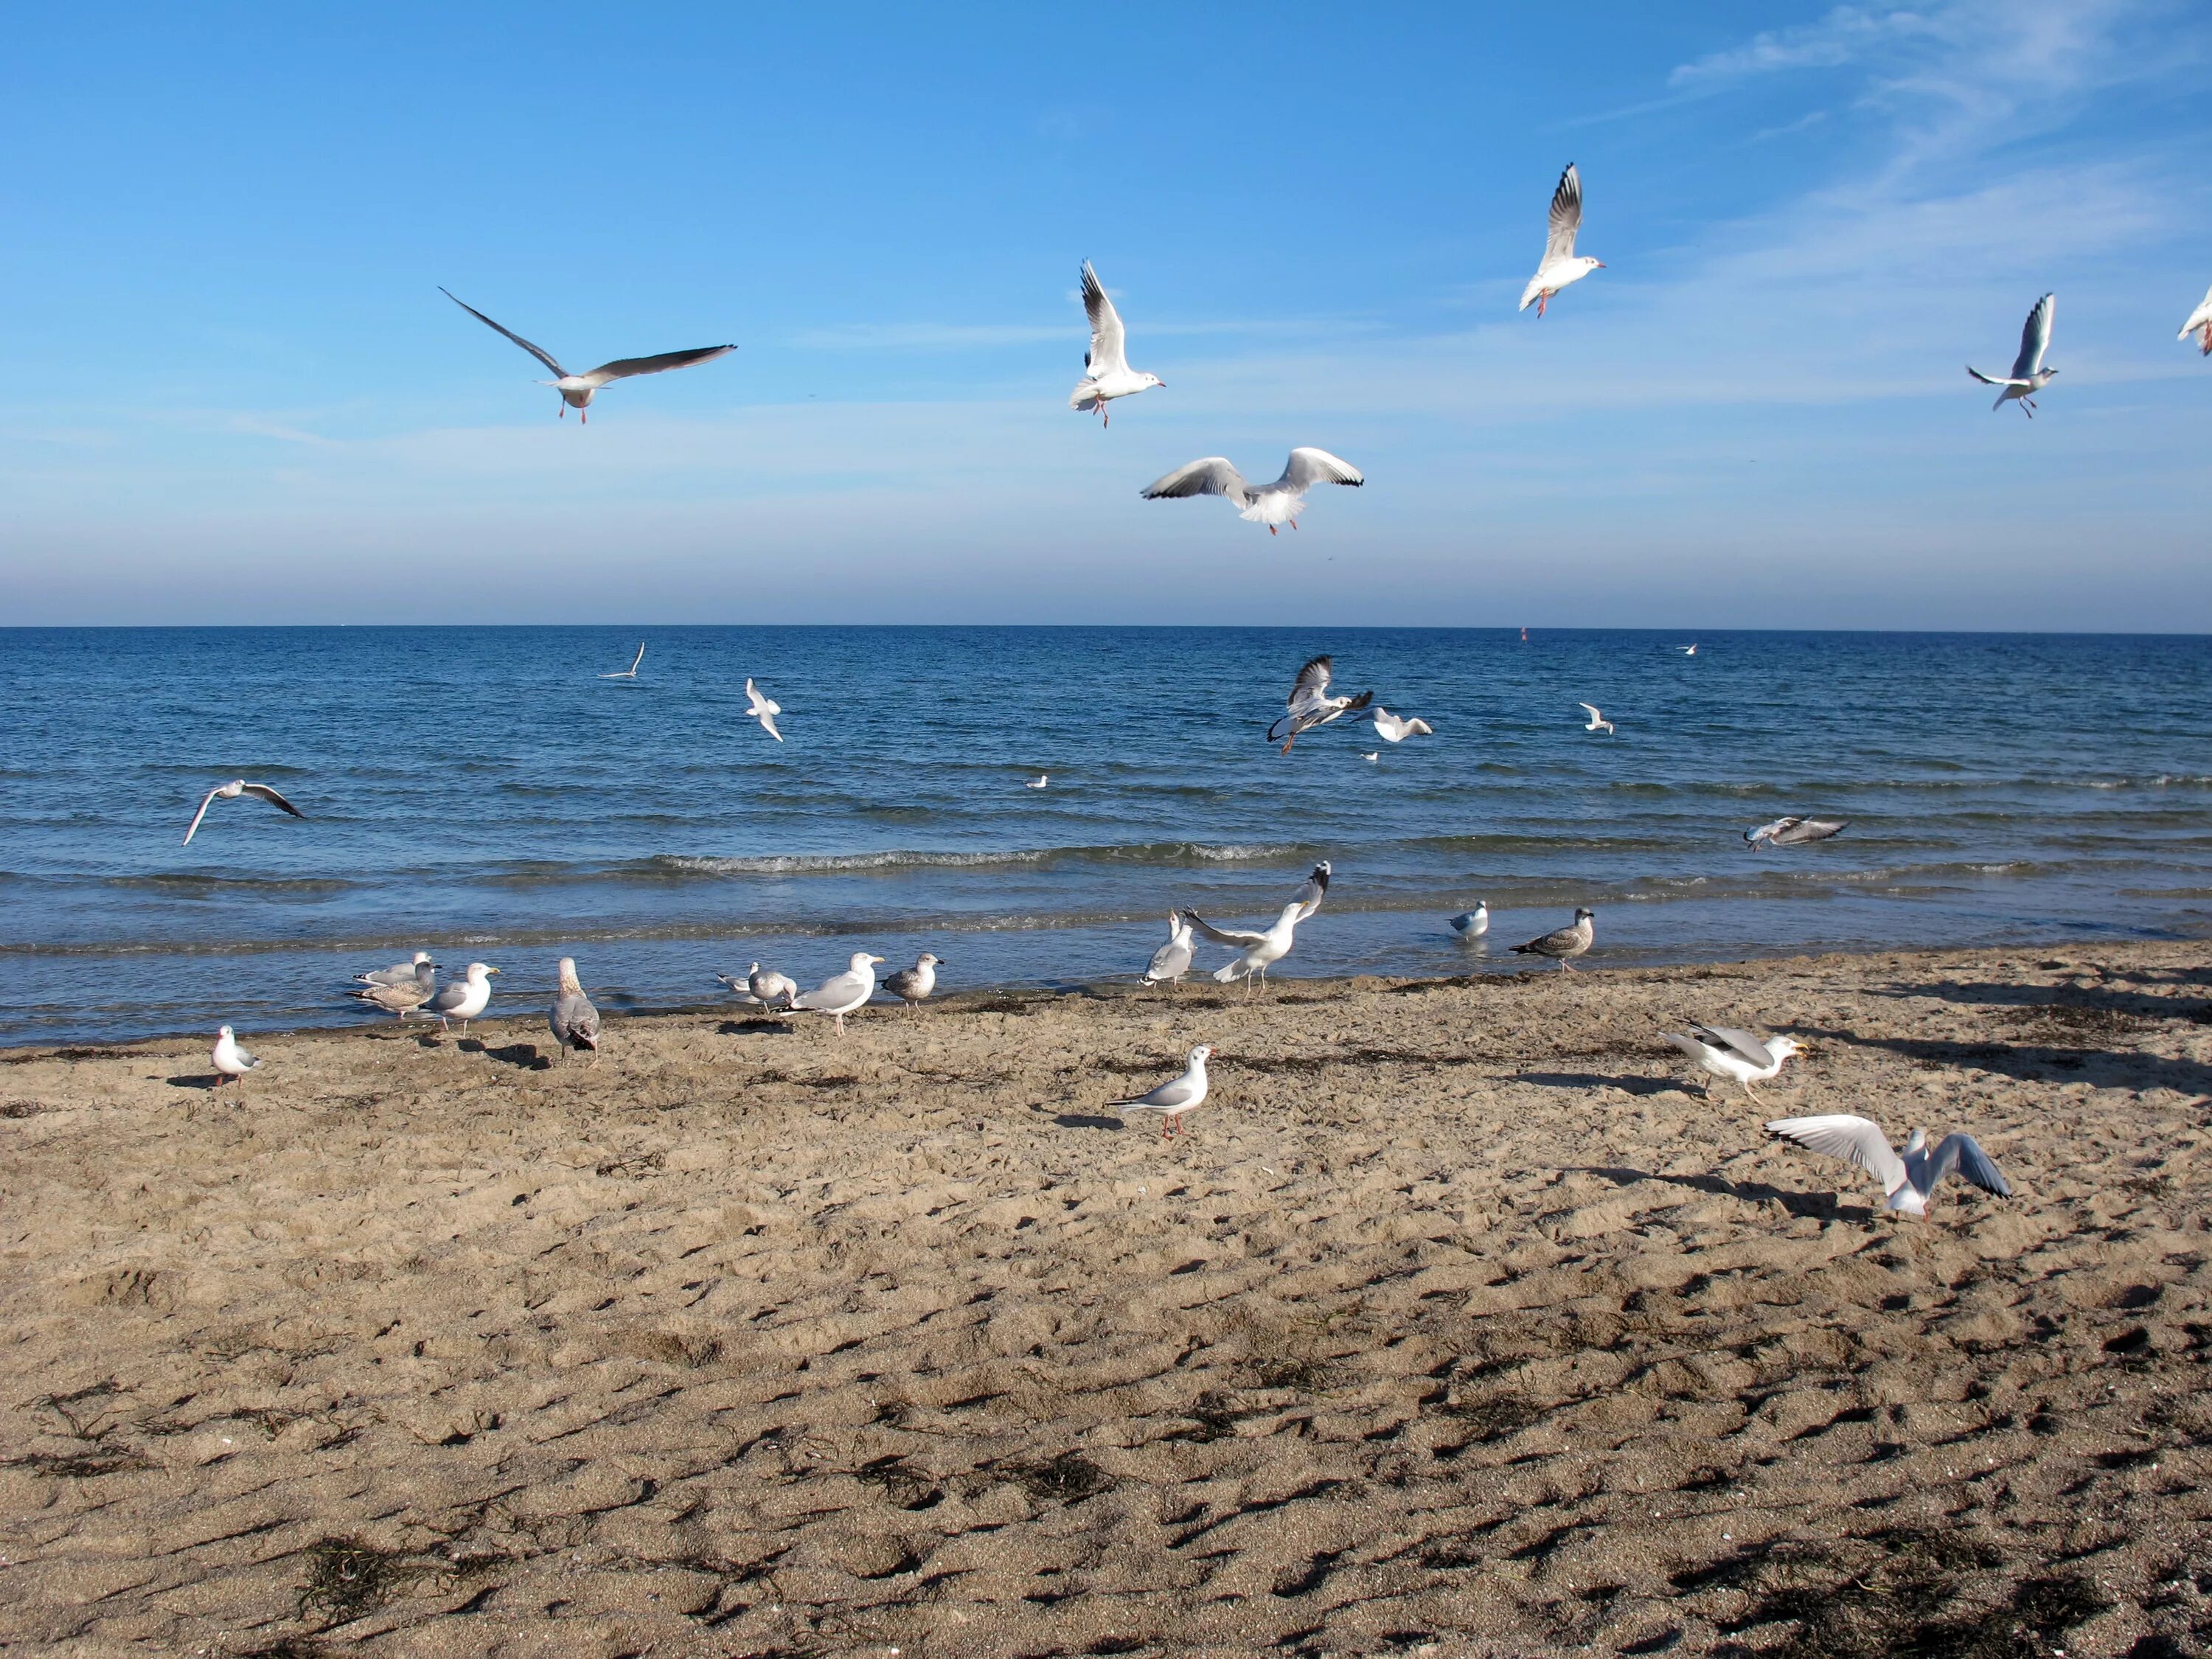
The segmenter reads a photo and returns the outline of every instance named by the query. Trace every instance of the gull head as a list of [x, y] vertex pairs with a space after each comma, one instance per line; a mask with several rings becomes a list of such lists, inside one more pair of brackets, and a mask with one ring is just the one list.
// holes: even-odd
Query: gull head
[[1594, 921], [1595, 911], [1588, 907], [1579, 907], [1575, 913], [1575, 919], [1577, 923], [1586, 921]]
[[918, 960], [917, 966], [924, 966], [933, 968], [945, 965], [942, 959], [929, 952], [924, 952]]
[[1166, 383], [1155, 375], [1146, 373], [1141, 377], [1148, 387], [1159, 387], [1164, 389]]
[[1190, 1052], [1189, 1058], [1190, 1063], [1194, 1066], [1202, 1065], [1212, 1056], [1213, 1051], [1210, 1046], [1201, 1044], [1194, 1048]]
[[1575, 263], [1581, 267], [1584, 274], [1595, 270], [1606, 268], [1604, 262], [1588, 256], [1582, 256], [1577, 258]]
[[233, 1038], [234, 1035], [233, 1028], [227, 1024], [219, 1027], [218, 1037], [227, 1039]]
[[1770, 1054], [1778, 1064], [1802, 1052], [1802, 1047], [1796, 1039], [1787, 1036], [1778, 1036], [1769, 1040], [1766, 1046]]

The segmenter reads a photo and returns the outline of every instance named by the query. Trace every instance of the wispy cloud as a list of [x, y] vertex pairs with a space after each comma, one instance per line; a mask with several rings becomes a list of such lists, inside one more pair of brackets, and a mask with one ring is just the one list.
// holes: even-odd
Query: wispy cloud
[[1872, 9], [1843, 4], [1814, 23], [1760, 33], [1742, 45], [1714, 52], [1672, 70], [1667, 84], [1676, 88], [1708, 89], [1753, 76], [1799, 69], [1838, 67], [1907, 37], [1933, 33], [1935, 27], [1923, 13], [1903, 9]]

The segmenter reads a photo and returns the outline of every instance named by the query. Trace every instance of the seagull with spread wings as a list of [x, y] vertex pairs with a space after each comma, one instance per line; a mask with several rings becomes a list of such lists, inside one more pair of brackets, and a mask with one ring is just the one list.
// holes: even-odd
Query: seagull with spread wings
[[1325, 653], [1309, 659], [1298, 672], [1287, 700], [1287, 713], [1268, 727], [1267, 740], [1282, 742], [1282, 753], [1288, 754], [1297, 737], [1351, 713], [1366, 708], [1373, 701], [1371, 690], [1352, 696], [1331, 696], [1328, 691], [1333, 678], [1333, 659]]
[[2208, 290], [2206, 296], [2191, 313], [2179, 333], [2178, 338], [2186, 341], [2196, 336], [2203, 355], [2212, 356], [2212, 290]]
[[587, 421], [587, 409], [597, 392], [617, 380], [682, 368], [711, 361], [738, 349], [733, 343], [672, 352], [649, 356], [614, 360], [579, 375], [568, 373], [550, 353], [490, 319], [441, 287], [440, 291], [466, 312], [538, 359], [557, 378], [547, 383], [558, 390], [562, 399], [562, 417], [570, 406], [579, 410], [580, 422]]
[[1275, 922], [1266, 931], [1218, 928], [1188, 908], [1182, 914], [1195, 930], [1213, 941], [1240, 950], [1240, 957], [1213, 972], [1215, 981], [1227, 984], [1242, 974], [1249, 991], [1255, 974], [1264, 981], [1267, 968], [1290, 953], [1297, 925], [1308, 914], [1303, 899], [1294, 899], [1284, 907]]
[[1517, 309], [1523, 311], [1534, 301], [1541, 318], [1550, 300], [1566, 287], [1604, 266], [1602, 262], [1587, 256], [1577, 256], [1574, 250], [1583, 209], [1577, 167], [1571, 163], [1562, 174], [1551, 203], [1547, 246], [1538, 270], [1525, 289]]
[[1377, 707], [1372, 717], [1372, 723], [1377, 735], [1389, 743], [1395, 744], [1413, 735], [1432, 734], [1434, 729], [1425, 720], [1417, 718], [1405, 719], [1391, 714], [1387, 709]]
[[1315, 866], [1292, 901], [1299, 906], [1301, 922], [1310, 918], [1318, 909], [1325, 899], [1333, 876], [1330, 861], [1323, 860]]
[[1283, 474], [1273, 483], [1251, 486], [1225, 458], [1208, 457], [1195, 460], [1153, 482], [1139, 492], [1144, 499], [1180, 499], [1206, 495], [1223, 495], [1238, 508], [1242, 519], [1267, 526], [1272, 536], [1284, 522], [1295, 529], [1309, 489], [1321, 483], [1360, 487], [1364, 477], [1352, 465], [1322, 449], [1304, 447], [1291, 449]]
[[2049, 345], [2055, 308], [2055, 295], [2047, 293], [2032, 307], [2024, 326], [2019, 354], [2008, 377], [1991, 377], [1968, 365], [1969, 376], [1983, 384], [2001, 388], [1991, 410], [2000, 409], [2006, 401], [2018, 400], [2024, 414], [2032, 420], [2035, 406], [2034, 398], [2059, 371], [2044, 366], [2043, 360]]
[[1615, 735], [1615, 725], [1605, 717], [1597, 707], [1585, 702], [1582, 702], [1577, 705], [1589, 714], [1589, 720], [1583, 729], [1591, 732], [1602, 732], [1608, 735]]
[[1929, 1152], [1924, 1131], [1916, 1127], [1900, 1155], [1880, 1127], [1867, 1118], [1852, 1115], [1832, 1115], [1769, 1121], [1765, 1127], [1771, 1133], [1822, 1154], [1844, 1159], [1869, 1170], [1884, 1183], [1888, 1212], [1924, 1216], [1929, 1198], [1943, 1177], [1954, 1172], [1970, 1183], [2000, 1197], [2012, 1197], [2012, 1189], [2002, 1172], [1971, 1135], [1954, 1132]]
[[1834, 837], [1848, 826], [1850, 820], [1787, 815], [1744, 832], [1744, 839], [1752, 850], [1757, 851], [1766, 846], [1786, 847], [1808, 844]]
[[602, 673], [597, 677], [604, 678], [635, 680], [647, 647], [645, 642], [641, 642], [638, 651], [629, 668], [624, 671]]
[[246, 794], [263, 799], [293, 817], [304, 819], [307, 816], [270, 786], [243, 780], [233, 780], [213, 788], [204, 796], [180, 844], [189, 845], [212, 803], [217, 799], [235, 800]]
[[775, 723], [775, 716], [781, 712], [781, 706], [757, 690], [752, 678], [747, 678], [744, 689], [748, 702], [745, 716], [757, 720], [766, 732], [779, 742], [784, 740]]
[[1089, 261], [1081, 265], [1081, 293], [1091, 330], [1091, 347], [1085, 356], [1086, 374], [1070, 395], [1069, 406], [1074, 410], [1099, 413], [1103, 429], [1110, 423], [1108, 404], [1112, 399], [1132, 395], [1167, 384], [1152, 374], [1131, 370], [1126, 361], [1124, 325]]

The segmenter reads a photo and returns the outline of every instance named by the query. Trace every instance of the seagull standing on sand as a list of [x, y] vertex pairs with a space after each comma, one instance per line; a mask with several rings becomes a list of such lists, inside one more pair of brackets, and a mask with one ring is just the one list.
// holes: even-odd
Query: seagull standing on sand
[[293, 817], [303, 819], [307, 817], [271, 787], [243, 780], [234, 780], [214, 787], [204, 796], [190, 825], [181, 844], [188, 846], [211, 804], [217, 799], [234, 800], [247, 794], [263, 799]]
[[1069, 401], [1071, 410], [1100, 413], [1103, 430], [1109, 422], [1109, 401], [1167, 384], [1153, 374], [1131, 370], [1126, 362], [1124, 325], [1087, 259], [1081, 264], [1081, 295], [1091, 325], [1091, 346], [1085, 357], [1086, 374], [1073, 392]]
[[460, 1020], [465, 1037], [470, 1021], [483, 1013], [491, 995], [489, 978], [501, 970], [478, 962], [469, 963], [464, 981], [448, 984], [422, 1006], [409, 1012], [422, 1017], [440, 1018], [442, 1030], [450, 1030], [450, 1021]]
[[781, 712], [781, 707], [757, 690], [753, 680], [749, 677], [744, 684], [748, 702], [745, 715], [757, 720], [766, 732], [779, 742], [784, 741], [775, 724], [775, 717]]
[[1602, 732], [1609, 735], [1616, 734], [1614, 724], [1604, 717], [1599, 708], [1586, 702], [1582, 702], [1577, 705], [1589, 714], [1589, 720], [1583, 729], [1590, 732]]
[[1770, 1133], [1820, 1153], [1847, 1160], [1875, 1174], [1885, 1185], [1887, 1211], [1923, 1216], [1929, 1197], [1943, 1177], [1954, 1172], [1972, 1184], [2001, 1197], [2013, 1196], [2006, 1177], [1971, 1135], [1956, 1132], [1946, 1137], [1929, 1154], [1924, 1132], [1915, 1127], [1901, 1155], [1893, 1148], [1885, 1133], [1872, 1121], [1854, 1115], [1832, 1115], [1771, 1121], [1764, 1126]]
[[225, 1079], [241, 1082], [246, 1073], [262, 1066], [259, 1060], [238, 1045], [232, 1026], [225, 1024], [219, 1028], [218, 1036], [211, 1052], [211, 1060], [218, 1074], [216, 1087], [220, 1088]]
[[1836, 836], [1849, 824], [1849, 819], [1821, 818], [1788, 815], [1744, 832], [1744, 840], [1754, 852], [1768, 845], [1784, 847], [1808, 844]]
[[1594, 942], [1594, 910], [1585, 907], [1577, 908], [1573, 924], [1511, 948], [1516, 953], [1530, 954], [1558, 960], [1563, 973], [1571, 973], [1571, 959], [1588, 952]]
[[557, 378], [548, 383], [559, 390], [562, 400], [562, 418], [569, 406], [580, 410], [580, 422], [587, 421], [587, 409], [598, 390], [619, 379], [664, 372], [708, 362], [736, 349], [734, 343], [666, 353], [656, 356], [611, 361], [582, 374], [570, 374], [549, 353], [477, 311], [441, 287], [441, 292], [465, 311], [540, 361]]
[[1316, 483], [1325, 483], [1358, 487], [1364, 484], [1364, 476], [1348, 462], [1317, 447], [1300, 447], [1291, 450], [1283, 474], [1272, 483], [1252, 487], [1225, 458], [1208, 457], [1195, 460], [1158, 479], [1139, 492], [1144, 499], [1181, 499], [1208, 495], [1225, 496], [1246, 520], [1266, 525], [1272, 536], [1286, 521], [1294, 530], [1307, 493]]
[[2212, 356], [2212, 290], [2208, 290], [2206, 296], [2191, 314], [2177, 337], [2185, 341], [2196, 335], [2201, 346], [2202, 355]]
[[634, 680], [637, 676], [638, 669], [646, 650], [646, 642], [641, 642], [631, 665], [628, 670], [613, 672], [601, 673], [598, 677], [602, 678]]
[[1157, 1111], [1163, 1115], [1162, 1140], [1179, 1133], [1177, 1120], [1203, 1103], [1209, 1090], [1206, 1065], [1213, 1052], [1209, 1046], [1200, 1045], [1191, 1049], [1185, 1073], [1138, 1098], [1109, 1103], [1114, 1108], [1122, 1110]]
[[1785, 1061], [1801, 1051], [1796, 1040], [1786, 1036], [1762, 1039], [1752, 1032], [1735, 1028], [1693, 1025], [1688, 1034], [1663, 1032], [1661, 1036], [1693, 1060], [1710, 1075], [1740, 1083], [1749, 1098], [1762, 1105], [1766, 1104], [1750, 1085], [1777, 1076]]
[[937, 969], [945, 963], [931, 953], [924, 952], [913, 968], [895, 972], [884, 980], [884, 988], [903, 1001], [911, 1015], [933, 993]]
[[420, 969], [427, 963], [434, 967], [430, 953], [425, 951], [416, 951], [410, 962], [393, 964], [389, 967], [355, 975], [354, 983], [372, 987], [410, 984], [416, 979]]
[[597, 1054], [600, 1024], [599, 1013], [581, 988], [573, 958], [562, 957], [558, 963], [556, 999], [549, 1012], [549, 1025], [566, 1062], [571, 1050], [580, 1048]]
[[1596, 269], [1605, 268], [1601, 261], [1573, 252], [1583, 210], [1577, 168], [1571, 163], [1562, 174], [1551, 203], [1547, 246], [1540, 267], [1525, 289], [1517, 309], [1524, 312], [1534, 301], [1541, 318], [1550, 298]]
[[764, 970], [757, 961], [750, 964], [747, 978], [742, 981], [728, 975], [717, 975], [718, 981], [740, 995], [747, 997], [765, 1009], [775, 1009], [780, 1002], [787, 1012], [798, 994], [797, 984], [786, 975], [773, 970]]
[[1282, 740], [1282, 753], [1288, 754], [1298, 736], [1369, 706], [1374, 695], [1370, 690], [1354, 696], [1330, 696], [1328, 692], [1333, 676], [1332, 657], [1325, 654], [1312, 658], [1300, 668], [1287, 699], [1287, 713], [1267, 728], [1268, 741]]
[[409, 979], [398, 983], [365, 986], [353, 994], [357, 1000], [398, 1016], [422, 1006], [436, 995], [435, 964], [425, 958]]
[[2018, 400], [2025, 415], [2032, 419], [2035, 407], [2034, 398], [2059, 371], [2042, 365], [2050, 341], [2055, 304], [2055, 294], [2045, 294], [2031, 310], [2025, 323], [2019, 354], [2008, 377], [1991, 377], [1967, 365], [1969, 376], [1984, 384], [2002, 388], [1991, 410], [1999, 410], [2007, 400]]
[[814, 990], [794, 997], [790, 1005], [793, 1010], [829, 1013], [834, 1017], [841, 1036], [844, 1030], [844, 1017], [866, 1004], [876, 991], [875, 966], [885, 958], [862, 951], [850, 957], [848, 972], [832, 977]]
[[1486, 933], [1491, 921], [1486, 904], [1480, 900], [1473, 908], [1449, 919], [1449, 925], [1463, 940], [1474, 940]]
[[1237, 959], [1214, 971], [1212, 977], [1219, 983], [1228, 984], [1242, 973], [1249, 992], [1255, 974], [1264, 981], [1267, 968], [1287, 955], [1292, 945], [1296, 927], [1307, 913], [1302, 902], [1296, 899], [1284, 908], [1274, 924], [1264, 932], [1218, 928], [1203, 920], [1194, 910], [1182, 913], [1196, 931], [1218, 943], [1239, 949], [1242, 953]]
[[1387, 709], [1377, 707], [1372, 717], [1372, 723], [1376, 732], [1384, 741], [1395, 744], [1413, 735], [1432, 734], [1434, 730], [1426, 721], [1419, 719], [1401, 719], [1390, 714]]
[[1165, 983], [1173, 991], [1190, 969], [1193, 957], [1192, 932], [1180, 911], [1170, 915], [1170, 937], [1168, 942], [1156, 950], [1140, 982], [1148, 985]]

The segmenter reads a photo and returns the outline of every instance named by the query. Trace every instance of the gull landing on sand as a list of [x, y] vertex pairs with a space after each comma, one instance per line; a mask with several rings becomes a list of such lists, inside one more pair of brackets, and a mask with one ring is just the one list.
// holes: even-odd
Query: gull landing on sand
[[1124, 325], [1087, 259], [1081, 265], [1081, 292], [1091, 329], [1091, 347], [1085, 358], [1086, 374], [1072, 392], [1068, 404], [1073, 410], [1099, 413], [1103, 429], [1110, 423], [1108, 404], [1113, 399], [1166, 386], [1157, 375], [1132, 370], [1126, 362]]
[[1662, 1032], [1662, 1036], [1695, 1061], [1710, 1075], [1739, 1082], [1750, 1099], [1762, 1105], [1766, 1104], [1751, 1086], [1753, 1082], [1768, 1080], [1777, 1075], [1785, 1061], [1801, 1051], [1795, 1039], [1785, 1036], [1761, 1039], [1753, 1033], [1741, 1029], [1694, 1025], [1687, 1034]]
[[617, 380], [677, 369], [711, 361], [736, 349], [734, 343], [666, 353], [651, 356], [614, 360], [579, 375], [568, 373], [548, 352], [499, 324], [441, 287], [440, 291], [466, 312], [538, 359], [557, 378], [547, 383], [558, 390], [562, 399], [562, 417], [571, 406], [580, 410], [580, 422], [587, 421], [587, 409], [598, 390]]
[[1274, 924], [1264, 932], [1219, 928], [1204, 921], [1193, 910], [1182, 913], [1194, 929], [1215, 942], [1238, 948], [1242, 955], [1212, 973], [1216, 982], [1227, 984], [1242, 974], [1249, 992], [1255, 975], [1264, 981], [1267, 969], [1290, 953], [1297, 926], [1309, 913], [1302, 900], [1295, 899], [1284, 908]]
[[211, 1053], [211, 1060], [218, 1074], [216, 1087], [220, 1088], [225, 1079], [241, 1082], [246, 1073], [259, 1067], [263, 1062], [239, 1046], [232, 1027], [226, 1024], [220, 1027], [217, 1038]]
[[1300, 668], [1286, 702], [1288, 712], [1268, 727], [1268, 741], [1282, 740], [1282, 753], [1287, 755], [1299, 735], [1367, 707], [1372, 702], [1372, 690], [1363, 691], [1356, 696], [1334, 696], [1328, 694], [1333, 677], [1333, 659], [1325, 654], [1311, 659]]
[[2208, 290], [2206, 296], [2192, 312], [2180, 331], [2178, 338], [2185, 341], [2196, 337], [2201, 348], [2202, 355], [2212, 356], [2212, 290]]
[[1176, 1120], [1204, 1103], [1209, 1089], [1206, 1065], [1213, 1052], [1209, 1046], [1200, 1045], [1190, 1050], [1187, 1068], [1182, 1075], [1137, 1098], [1109, 1103], [1115, 1109], [1126, 1111], [1156, 1111], [1162, 1114], [1162, 1140], [1180, 1133]]
[[2050, 341], [2055, 304], [2055, 294], [2045, 294], [2030, 311], [2024, 326], [2020, 351], [2008, 377], [1993, 378], [1968, 365], [1967, 374], [1980, 383], [2002, 388], [1991, 410], [1999, 410], [2007, 400], [2018, 400], [2025, 416], [2033, 418], [2034, 398], [2058, 372], [2055, 368], [2045, 368], [2042, 362]]
[[1190, 969], [1193, 957], [1192, 932], [1181, 912], [1170, 914], [1170, 939], [1155, 951], [1140, 982], [1147, 985], [1167, 984], [1172, 992]]
[[1272, 536], [1286, 521], [1294, 530], [1308, 490], [1316, 483], [1325, 483], [1358, 487], [1364, 484], [1364, 476], [1349, 463], [1314, 447], [1292, 449], [1282, 475], [1271, 483], [1252, 486], [1225, 458], [1210, 457], [1194, 461], [1157, 480], [1139, 492], [1144, 499], [1181, 499], [1210, 495], [1225, 496], [1246, 520], [1266, 525]]
[[234, 780], [211, 789], [203, 799], [181, 844], [189, 845], [211, 804], [217, 799], [234, 800], [247, 794], [263, 799], [293, 817], [304, 819], [306, 816], [270, 786], [243, 780]]
[[747, 717], [757, 719], [768, 734], [781, 743], [783, 739], [774, 718], [781, 712], [781, 707], [757, 690], [753, 680], [749, 677], [745, 683], [745, 693], [748, 699], [748, 707], [744, 712]]
[[850, 957], [848, 972], [832, 977], [816, 989], [793, 998], [790, 1006], [795, 1011], [828, 1013], [834, 1017], [841, 1036], [844, 1030], [844, 1017], [866, 1004], [873, 996], [877, 982], [873, 968], [885, 958], [863, 951]]
[[1743, 839], [1754, 852], [1768, 845], [1785, 847], [1808, 844], [1834, 837], [1849, 825], [1849, 819], [1821, 818], [1788, 815], [1746, 831]]
[[573, 958], [564, 957], [558, 962], [556, 999], [549, 1012], [549, 1025], [566, 1062], [573, 1048], [592, 1052], [596, 1062], [601, 1017], [582, 989]]
[[1601, 261], [1573, 252], [1583, 210], [1577, 168], [1571, 162], [1562, 173], [1550, 205], [1547, 243], [1540, 267], [1525, 289], [1517, 309], [1524, 312], [1534, 301], [1541, 318], [1551, 297], [1604, 265]]
[[1577, 908], [1573, 924], [1511, 948], [1516, 953], [1530, 954], [1557, 960], [1563, 972], [1571, 972], [1571, 959], [1588, 952], [1594, 942], [1594, 911], [1586, 907]]
[[1958, 1132], [1947, 1136], [1929, 1154], [1923, 1130], [1914, 1129], [1900, 1156], [1878, 1126], [1866, 1118], [1849, 1114], [1773, 1120], [1764, 1126], [1771, 1133], [1815, 1152], [1851, 1162], [1875, 1175], [1885, 1185], [1887, 1211], [1923, 1216], [1929, 1197], [1943, 1177], [1952, 1173], [2000, 1197], [2012, 1197], [2012, 1190], [2003, 1174], [1971, 1135]]
[[629, 670], [603, 673], [597, 676], [603, 678], [635, 680], [637, 676], [638, 669], [647, 647], [645, 642], [641, 642]]
[[1583, 729], [1591, 732], [1602, 732], [1609, 735], [1616, 734], [1614, 724], [1604, 717], [1599, 708], [1586, 702], [1582, 702], [1577, 705], [1589, 714], [1589, 720]]

